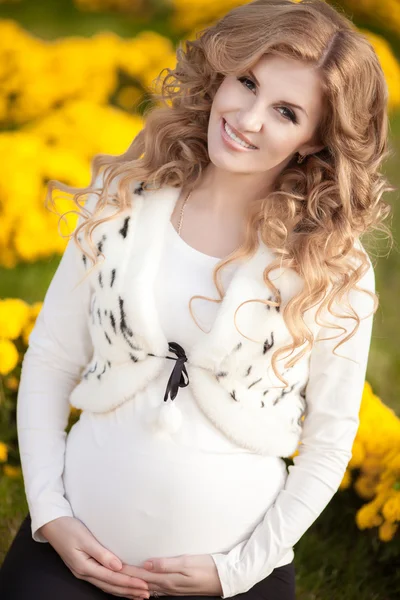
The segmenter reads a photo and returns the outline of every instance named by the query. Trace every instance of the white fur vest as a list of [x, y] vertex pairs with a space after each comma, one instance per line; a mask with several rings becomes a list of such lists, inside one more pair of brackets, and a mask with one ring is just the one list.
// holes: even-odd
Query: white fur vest
[[[196, 402], [209, 420], [230, 439], [240, 446], [260, 454], [287, 457], [296, 452], [306, 411], [305, 387], [308, 379], [310, 353], [288, 370], [283, 368], [284, 359], [278, 360], [277, 367], [290, 384], [285, 388], [274, 374], [271, 365], [271, 356], [276, 349], [293, 341], [282, 317], [283, 306], [302, 288], [303, 280], [291, 269], [276, 269], [269, 275], [280, 291], [282, 304], [275, 308], [256, 301], [243, 305], [236, 314], [238, 330], [234, 323], [234, 312], [240, 303], [254, 298], [276, 300], [263, 280], [263, 270], [275, 257], [262, 241], [253, 256], [239, 264], [227, 289], [210, 332], [190, 349], [186, 349], [175, 362], [167, 359], [177, 348], [164, 335], [159, 323], [152, 286], [161, 256], [166, 229], [181, 189], [165, 186], [156, 190], [144, 190], [140, 184], [135, 184], [131, 207], [114, 219], [100, 225], [93, 231], [93, 241], [105, 256], [88, 275], [92, 292], [89, 325], [94, 349], [92, 359], [83, 371], [79, 382], [70, 395], [71, 406], [87, 411], [108, 412], [131, 398], [161, 372], [166, 360], [176, 369], [170, 380], [171, 398], [160, 398], [157, 426], [171, 431], [180, 426], [178, 386], [190, 385]], [[315, 336], [319, 328], [314, 321], [315, 308], [303, 317]], [[92, 213], [97, 195], [88, 195], [85, 207]], [[117, 208], [109, 204], [101, 214], [101, 218], [114, 214]], [[90, 263], [82, 253], [83, 263], [88, 271]], [[84, 239], [80, 236], [82, 246], [89, 248]], [[114, 180], [110, 190], [117, 188]]]

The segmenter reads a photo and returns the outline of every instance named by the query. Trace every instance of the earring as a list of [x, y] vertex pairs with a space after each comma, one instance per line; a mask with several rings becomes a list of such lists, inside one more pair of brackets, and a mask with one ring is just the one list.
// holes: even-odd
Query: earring
[[304, 159], [305, 159], [307, 155], [301, 155], [299, 152], [298, 156], [297, 163], [302, 163]]

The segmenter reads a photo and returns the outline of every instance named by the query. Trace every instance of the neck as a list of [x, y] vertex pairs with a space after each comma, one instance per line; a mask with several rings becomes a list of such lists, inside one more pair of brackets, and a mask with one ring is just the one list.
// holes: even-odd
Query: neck
[[[247, 213], [250, 205], [265, 197], [272, 189], [272, 182], [266, 182], [265, 173], [259, 174], [252, 174], [234, 173], [217, 168], [211, 162], [203, 172], [201, 180], [195, 187], [190, 197], [189, 201], [193, 207], [198, 203], [204, 209], [214, 217], [223, 219], [228, 214], [239, 219], [243, 218]], [[189, 190], [184, 190], [182, 195], [186, 198]]]

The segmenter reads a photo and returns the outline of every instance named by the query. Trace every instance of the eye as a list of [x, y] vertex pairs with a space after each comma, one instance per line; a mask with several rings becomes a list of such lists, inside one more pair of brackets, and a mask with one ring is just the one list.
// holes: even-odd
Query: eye
[[241, 76], [243, 77], [238, 77], [237, 80], [241, 82], [247, 81], [251, 83], [251, 85], [255, 86], [255, 84], [252, 80], [245, 76]]
[[287, 111], [288, 117], [284, 117], [289, 119], [295, 124], [297, 124], [298, 123], [297, 118], [294, 112], [286, 107], [284, 106], [280, 107], [277, 108], [282, 109], [283, 109]]
[[[288, 117], [283, 115], [286, 120], [290, 120], [293, 124], [298, 124], [298, 121], [295, 113], [290, 109], [284, 106], [280, 106], [282, 107], [278, 107], [278, 109], [282, 109], [287, 111], [287, 113]], [[245, 76], [241, 76], [243, 77], [239, 77], [236, 79], [242, 83], [247, 82], [249, 82], [252, 86], [256, 87], [256, 84], [249, 78]], [[247, 84], [246, 87], [248, 87]]]

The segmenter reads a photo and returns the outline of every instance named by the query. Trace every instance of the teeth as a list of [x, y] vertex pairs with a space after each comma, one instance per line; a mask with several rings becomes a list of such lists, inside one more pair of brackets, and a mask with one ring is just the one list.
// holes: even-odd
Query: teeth
[[250, 148], [252, 149], [256, 149], [256, 147], [248, 144], [242, 140], [237, 136], [234, 133], [225, 120], [224, 127], [224, 128], [227, 134], [235, 141], [244, 147]]

